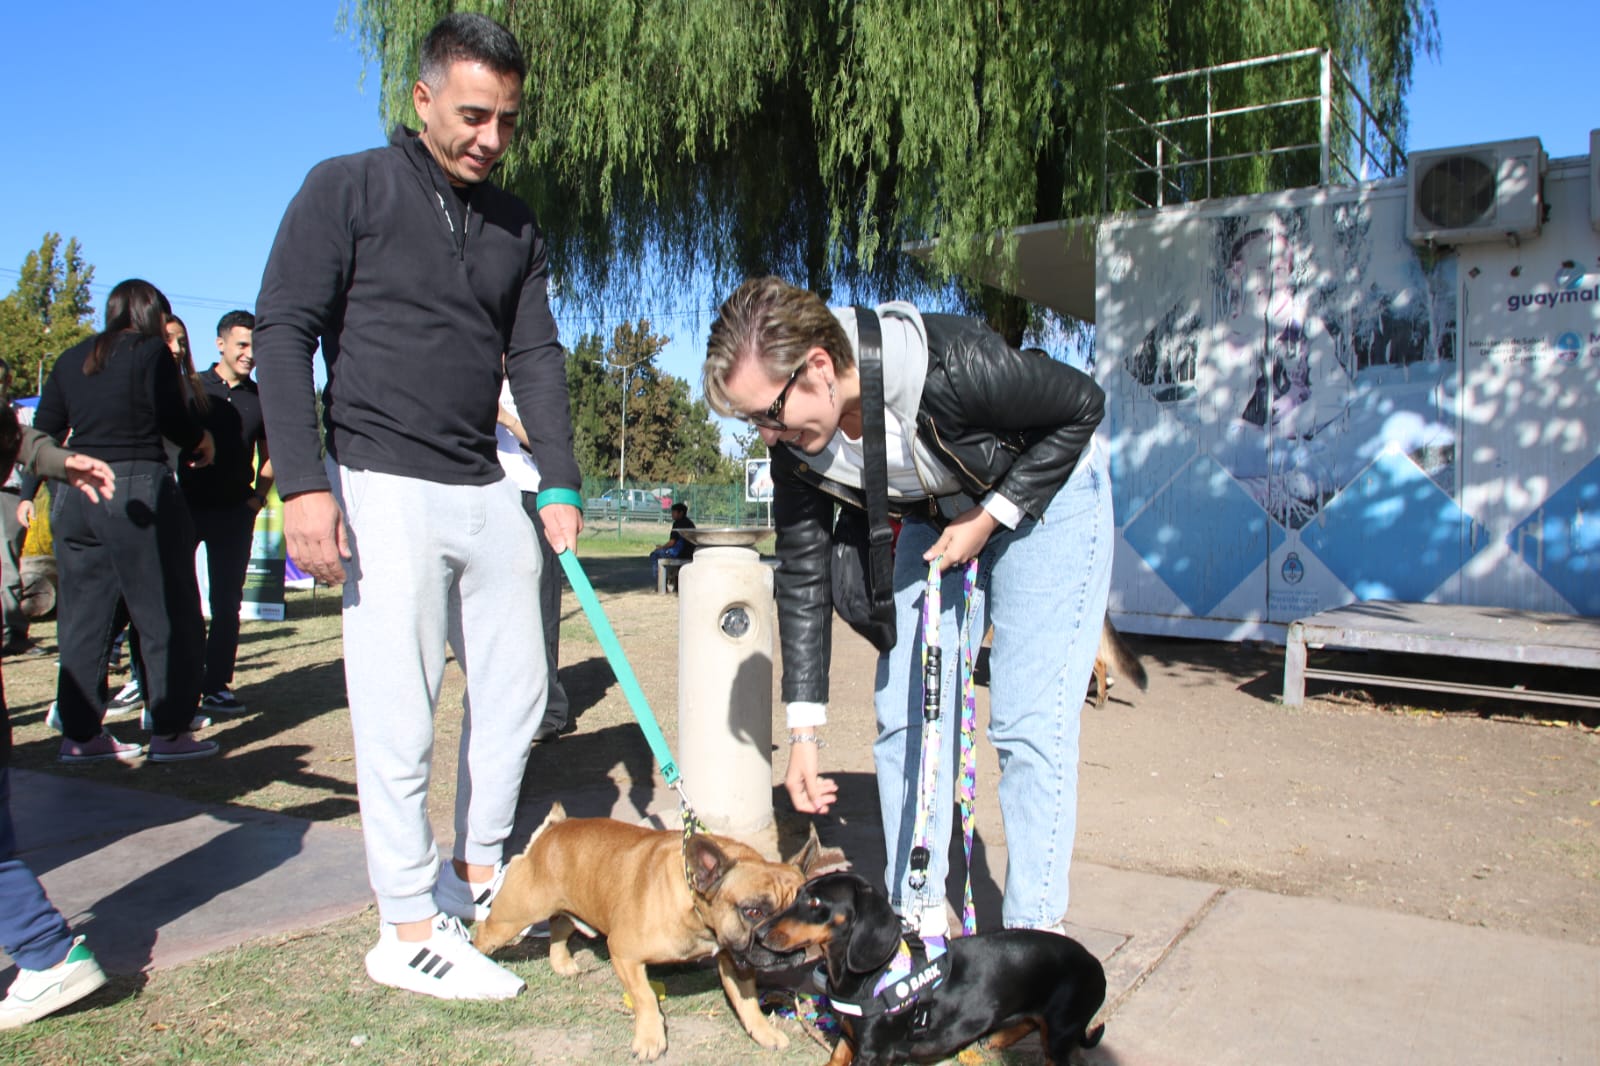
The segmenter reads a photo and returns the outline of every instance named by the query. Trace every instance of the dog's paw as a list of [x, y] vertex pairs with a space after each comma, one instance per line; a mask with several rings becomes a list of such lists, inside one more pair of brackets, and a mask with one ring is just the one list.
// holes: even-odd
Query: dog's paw
[[564, 948], [558, 951], [553, 945], [549, 954], [549, 962], [552, 970], [559, 975], [570, 977], [580, 975], [581, 969], [570, 953]]
[[758, 1025], [752, 1026], [749, 1030], [749, 1035], [763, 1048], [774, 1051], [786, 1049], [789, 1045], [789, 1040], [786, 1034], [774, 1026], [763, 1017]]
[[663, 1024], [654, 1026], [637, 1025], [631, 1048], [632, 1056], [639, 1061], [649, 1062], [660, 1058], [667, 1050], [667, 1042]]

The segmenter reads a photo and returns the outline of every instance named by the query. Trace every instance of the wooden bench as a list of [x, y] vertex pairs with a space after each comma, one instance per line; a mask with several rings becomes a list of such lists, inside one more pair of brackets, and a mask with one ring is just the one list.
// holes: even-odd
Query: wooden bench
[[[1402, 675], [1358, 673], [1340, 669], [1308, 667], [1308, 649], [1377, 650], [1404, 654], [1478, 659], [1510, 664], [1600, 670], [1600, 619], [1490, 607], [1369, 601], [1320, 612], [1289, 625], [1285, 654], [1283, 701], [1289, 706], [1303, 703], [1306, 678], [1314, 678], [1589, 707], [1600, 707], [1600, 697], [1581, 692], [1532, 690], [1520, 684], [1487, 685]], [[1600, 686], [1584, 686], [1593, 692]]]
[[675, 592], [677, 587], [678, 569], [690, 561], [686, 559], [665, 557], [657, 560], [657, 594], [665, 594], [670, 591]]

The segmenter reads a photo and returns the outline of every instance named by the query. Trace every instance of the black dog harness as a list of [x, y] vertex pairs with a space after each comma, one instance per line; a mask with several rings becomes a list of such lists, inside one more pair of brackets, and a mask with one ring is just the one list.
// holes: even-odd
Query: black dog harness
[[872, 983], [872, 994], [862, 1001], [841, 1000], [830, 988], [827, 998], [833, 1010], [840, 1014], [857, 1017], [900, 1014], [915, 1005], [920, 995], [937, 987], [947, 977], [949, 960], [942, 938], [931, 938], [931, 944], [909, 931], [903, 934], [897, 951]]

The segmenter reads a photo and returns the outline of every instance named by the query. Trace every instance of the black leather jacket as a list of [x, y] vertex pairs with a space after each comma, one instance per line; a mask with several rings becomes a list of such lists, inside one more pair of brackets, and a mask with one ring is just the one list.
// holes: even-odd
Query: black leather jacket
[[[922, 315], [928, 338], [928, 370], [916, 415], [917, 437], [953, 472], [974, 503], [992, 490], [1018, 505], [1030, 518], [1037, 519], [1071, 475], [1104, 414], [1104, 393], [1090, 377], [1065, 363], [1014, 350], [981, 322], [956, 315]], [[827, 702], [831, 649], [831, 533], [836, 503], [864, 507], [860, 490], [819, 476], [803, 454], [781, 445], [772, 450], [773, 516], [777, 531], [775, 588], [783, 662], [782, 697], [785, 702]]]

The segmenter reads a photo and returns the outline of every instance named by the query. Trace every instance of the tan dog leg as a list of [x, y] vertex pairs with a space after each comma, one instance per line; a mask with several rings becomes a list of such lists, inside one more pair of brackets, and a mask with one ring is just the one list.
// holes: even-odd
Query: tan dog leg
[[854, 1059], [854, 1052], [851, 1043], [841, 1035], [835, 1045], [831, 1056], [826, 1066], [850, 1066]]
[[990, 1034], [983, 1042], [985, 1047], [990, 1050], [1002, 1050], [1010, 1047], [1039, 1027], [1035, 1021], [1024, 1021], [1008, 1028]]
[[753, 975], [741, 975], [728, 954], [720, 952], [717, 957], [719, 975], [726, 994], [737, 1015], [751, 1037], [765, 1049], [782, 1050], [790, 1044], [787, 1036], [776, 1028], [761, 1011]]
[[637, 960], [620, 958], [613, 954], [612, 965], [631, 1001], [635, 1017], [635, 1033], [631, 1048], [633, 1055], [643, 1061], [654, 1061], [666, 1051], [667, 1043], [663, 1016], [654, 990], [649, 984], [645, 964]]
[[576, 929], [568, 916], [559, 913], [552, 916], [549, 921], [550, 929], [549, 961], [553, 971], [564, 976], [576, 976], [581, 970], [571, 956], [569, 941]]
[[476, 927], [473, 943], [480, 952], [487, 954], [515, 940], [526, 927], [551, 917], [554, 902], [547, 891], [543, 890], [533, 875], [532, 864], [525, 853], [513, 859], [507, 868], [503, 884], [492, 905], [489, 916]]

